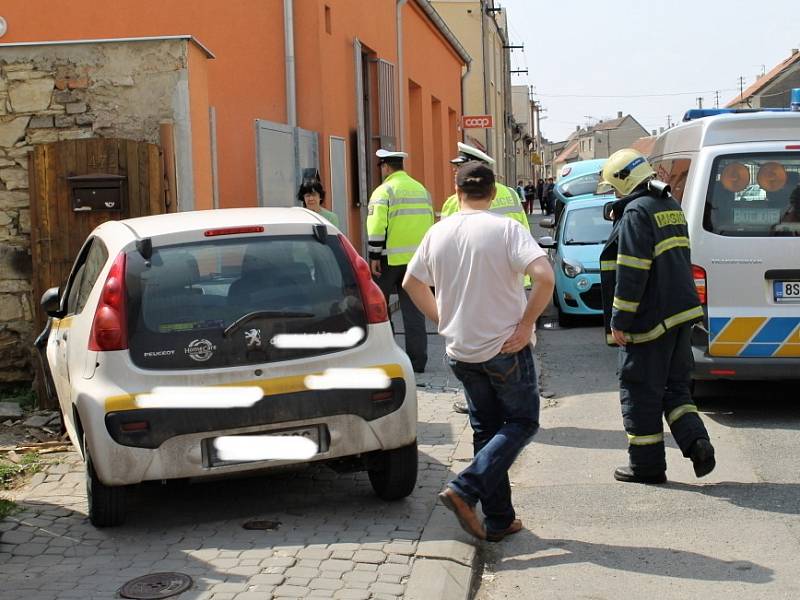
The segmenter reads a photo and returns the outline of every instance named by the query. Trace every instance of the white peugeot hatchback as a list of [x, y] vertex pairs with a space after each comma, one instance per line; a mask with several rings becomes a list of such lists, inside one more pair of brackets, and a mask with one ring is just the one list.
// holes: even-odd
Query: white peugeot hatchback
[[387, 501], [404, 497], [414, 490], [417, 475], [416, 386], [410, 362], [394, 341], [383, 296], [371, 278], [367, 264], [334, 225], [302, 208], [256, 208], [190, 212], [105, 222], [90, 234], [77, 258], [65, 287], [46, 291], [41, 304], [51, 319], [41, 344], [69, 437], [85, 458], [90, 520], [97, 526], [112, 526], [124, 521], [126, 486], [144, 481], [220, 475], [314, 461], [354, 464], [366, 469], [375, 492]]

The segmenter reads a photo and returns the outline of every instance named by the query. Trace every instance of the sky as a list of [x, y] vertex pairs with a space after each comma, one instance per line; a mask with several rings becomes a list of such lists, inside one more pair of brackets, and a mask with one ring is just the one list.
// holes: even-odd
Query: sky
[[511, 75], [512, 85], [533, 85], [535, 96], [545, 110], [541, 123], [543, 134], [552, 141], [564, 140], [577, 126], [617, 117], [617, 111], [633, 115], [648, 131], [668, 126], [668, 114], [672, 123], [679, 122], [687, 109], [698, 107], [697, 97], [703, 97], [703, 107], [714, 107], [716, 90], [720, 91], [720, 107], [739, 94], [739, 76], [744, 77], [744, 88], [755, 81], [764, 68], [767, 72], [791, 54], [791, 48], [800, 48], [800, 10], [797, 0], [651, 0], [647, 2], [615, 0], [499, 0], [495, 3], [508, 11], [510, 45], [524, 45], [524, 50], [511, 50], [512, 69], [528, 69], [528, 74]]

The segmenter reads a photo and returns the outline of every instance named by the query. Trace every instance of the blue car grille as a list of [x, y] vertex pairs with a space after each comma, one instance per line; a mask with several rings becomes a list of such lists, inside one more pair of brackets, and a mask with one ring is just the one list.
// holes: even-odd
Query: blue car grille
[[590, 289], [585, 292], [580, 294], [581, 299], [587, 307], [593, 310], [602, 310], [603, 304], [602, 306], [601, 288], [600, 284], [593, 284]]

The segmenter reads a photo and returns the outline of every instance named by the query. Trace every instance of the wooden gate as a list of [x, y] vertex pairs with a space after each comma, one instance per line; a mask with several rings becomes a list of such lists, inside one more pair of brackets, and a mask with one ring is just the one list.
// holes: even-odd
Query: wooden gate
[[[96, 138], [92, 139], [73, 140], [37, 145], [29, 155], [33, 288], [37, 314], [37, 327], [42, 328], [46, 319], [38, 304], [39, 298], [48, 288], [63, 285], [66, 281], [74, 259], [89, 233], [102, 222], [175, 211], [174, 203], [168, 207], [161, 148], [154, 144], [121, 139]], [[77, 206], [73, 197], [74, 176], [99, 175], [122, 176], [106, 178], [121, 184], [119, 209]]]

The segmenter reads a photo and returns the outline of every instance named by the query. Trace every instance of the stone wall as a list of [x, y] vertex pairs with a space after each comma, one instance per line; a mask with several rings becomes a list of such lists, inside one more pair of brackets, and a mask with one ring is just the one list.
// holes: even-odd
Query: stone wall
[[30, 237], [31, 227], [28, 187], [28, 154], [36, 144], [92, 137], [115, 137], [158, 143], [159, 123], [165, 120], [184, 120], [188, 57], [185, 39], [153, 41], [19, 46], [0, 46], [0, 383], [29, 381], [33, 378], [32, 353], [34, 303], [39, 299], [32, 298]]

